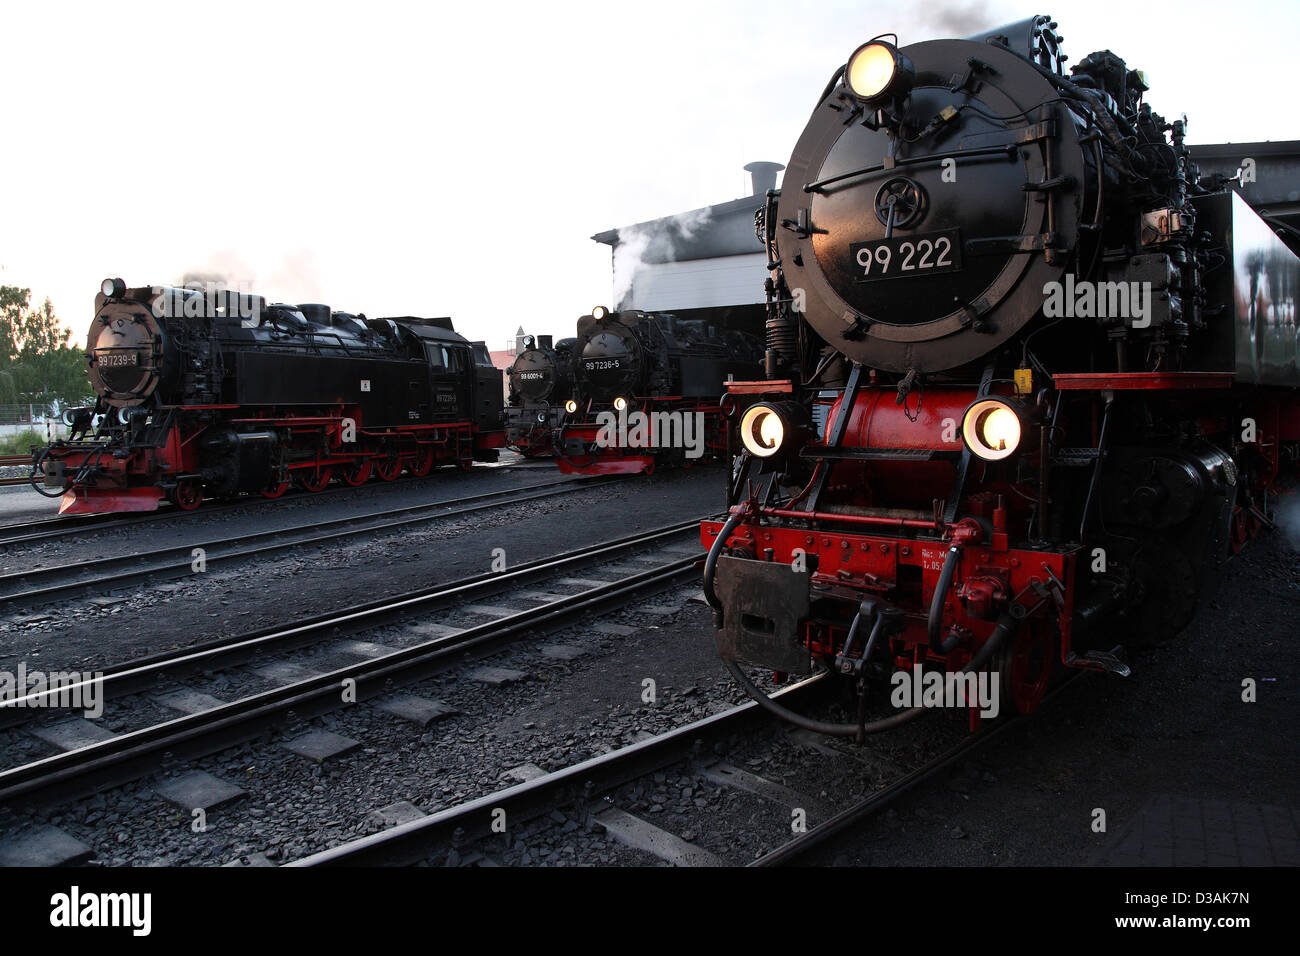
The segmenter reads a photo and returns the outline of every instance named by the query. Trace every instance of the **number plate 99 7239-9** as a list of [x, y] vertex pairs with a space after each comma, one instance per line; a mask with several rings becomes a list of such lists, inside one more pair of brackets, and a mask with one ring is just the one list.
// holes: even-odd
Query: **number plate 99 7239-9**
[[897, 236], [891, 238], [849, 244], [850, 253], [857, 268], [855, 280], [861, 282], [874, 280], [960, 271], [961, 267], [959, 231], [955, 229], [938, 232]]

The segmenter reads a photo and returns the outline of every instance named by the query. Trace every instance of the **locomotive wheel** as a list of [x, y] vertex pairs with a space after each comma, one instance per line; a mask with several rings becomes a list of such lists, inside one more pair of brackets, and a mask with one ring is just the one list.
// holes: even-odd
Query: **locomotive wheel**
[[369, 458], [355, 463], [352, 467], [342, 469], [340, 473], [341, 478], [345, 484], [354, 487], [362, 485], [370, 478], [374, 466]]
[[417, 453], [416, 457], [412, 460], [409, 466], [410, 473], [416, 477], [425, 477], [432, 471], [435, 459], [435, 451], [432, 447], [421, 453]]
[[184, 510], [191, 511], [199, 507], [203, 500], [202, 485], [197, 479], [185, 479], [180, 481], [172, 494], [172, 499], [177, 506]]
[[387, 483], [396, 480], [402, 472], [402, 463], [399, 457], [379, 459], [375, 464], [375, 470], [379, 478]]
[[1056, 672], [1056, 663], [1059, 653], [1059, 646], [1055, 627], [1036, 623], [1022, 623], [1015, 640], [1001, 653], [998, 676], [1001, 683], [1001, 698], [1018, 714], [1029, 714], [1035, 710], [1051, 685]]
[[303, 489], [312, 493], [320, 492], [328, 485], [332, 476], [332, 468], [328, 465], [313, 471], [303, 471], [298, 477], [298, 482]]
[[284, 495], [290, 488], [292, 482], [286, 481], [270, 484], [260, 492], [262, 496], [271, 499], [275, 499]]

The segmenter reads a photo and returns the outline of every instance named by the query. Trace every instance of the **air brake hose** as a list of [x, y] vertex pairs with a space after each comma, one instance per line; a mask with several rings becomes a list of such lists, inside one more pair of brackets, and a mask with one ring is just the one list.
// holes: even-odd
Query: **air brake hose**
[[57, 498], [62, 497], [64, 493], [62, 490], [55, 492], [46, 491], [38, 482], [38, 478], [42, 475], [42, 465], [45, 458], [49, 456], [50, 448], [46, 447], [34, 457], [32, 469], [28, 479], [33, 489], [43, 496], [50, 498]]
[[721, 627], [723, 610], [721, 602], [714, 589], [713, 580], [718, 559], [726, 542], [744, 517], [742, 510], [730, 514], [710, 548], [705, 563], [703, 575], [703, 592], [706, 600], [715, 612], [715, 626]]
[[957, 646], [957, 639], [953, 634], [941, 641], [940, 636], [944, 608], [961, 554], [961, 545], [954, 543], [948, 549], [938, 582], [934, 592], [928, 618], [929, 649], [947, 654]]
[[[750, 681], [735, 661], [724, 661], [725, 665], [730, 674], [759, 706], [786, 721], [813, 732], [833, 736], [850, 737], [881, 732], [897, 727], [918, 717], [930, 708], [915, 707], [892, 716], [864, 724], [824, 722], [800, 715], [777, 703]], [[1019, 622], [1008, 612], [1003, 612], [993, 632], [961, 673], [975, 672], [983, 668], [1006, 638], [1014, 632]]]

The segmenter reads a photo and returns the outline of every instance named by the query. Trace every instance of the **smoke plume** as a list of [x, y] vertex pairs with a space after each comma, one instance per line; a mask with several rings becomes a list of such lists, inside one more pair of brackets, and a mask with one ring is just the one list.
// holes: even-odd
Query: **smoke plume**
[[613, 308], [620, 309], [625, 306], [633, 291], [637, 274], [647, 265], [669, 262], [677, 260], [684, 244], [695, 237], [711, 220], [711, 211], [707, 208], [695, 210], [652, 222], [618, 229], [618, 240], [613, 251]]
[[1009, 18], [999, 19], [990, 9], [987, 0], [969, 0], [969, 2], [949, 2], [926, 5], [920, 12], [924, 23], [933, 33], [934, 37], [949, 38], [961, 38], [992, 29]]
[[304, 250], [287, 253], [279, 265], [267, 270], [259, 270], [249, 265], [231, 250], [224, 250], [211, 254], [204, 265], [184, 272], [177, 285], [219, 283], [229, 289], [265, 295], [269, 301], [293, 303], [328, 302], [311, 252]]

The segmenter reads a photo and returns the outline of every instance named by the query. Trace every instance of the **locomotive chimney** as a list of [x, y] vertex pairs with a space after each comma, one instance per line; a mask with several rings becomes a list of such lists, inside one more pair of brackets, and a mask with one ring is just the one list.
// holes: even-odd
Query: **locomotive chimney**
[[537, 335], [537, 344], [540, 349], [551, 349], [553, 346], [553, 336], [549, 335]]
[[784, 169], [784, 164], [762, 161], [756, 161], [743, 166], [744, 170], [751, 173], [752, 195], [758, 197], [764, 196], [768, 190], [775, 189], [777, 173]]

